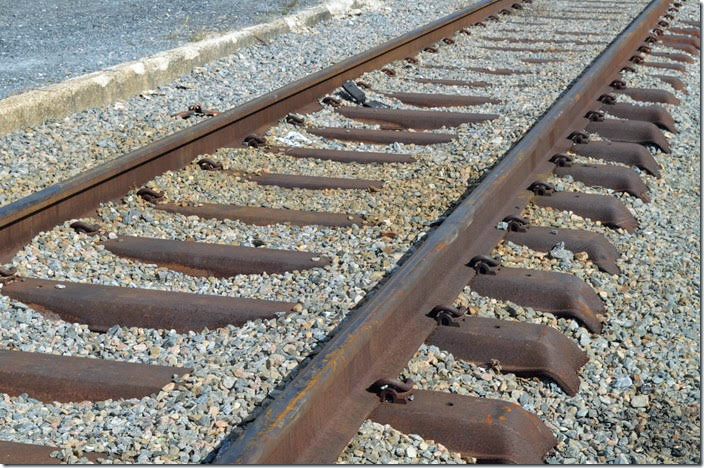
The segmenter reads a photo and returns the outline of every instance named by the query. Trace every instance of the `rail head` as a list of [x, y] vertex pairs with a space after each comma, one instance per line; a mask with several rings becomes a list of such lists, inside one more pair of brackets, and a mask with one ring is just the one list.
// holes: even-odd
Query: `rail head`
[[496, 235], [485, 228], [495, 226], [507, 200], [528, 185], [532, 175], [544, 169], [550, 154], [565, 149], [568, 135], [575, 124], [588, 122], [583, 116], [591, 108], [597, 108], [595, 99], [648, 33], [649, 29], [668, 6], [668, 0], [653, 0], [605, 50], [522, 138], [505, 154], [500, 162], [371, 298], [338, 327], [336, 334], [270, 405], [264, 409], [238, 439], [225, 439], [213, 460], [217, 463], [332, 463], [365, 418], [378, 403], [375, 397], [365, 391], [371, 381], [400, 372], [433, 328], [425, 315], [433, 306], [453, 300], [473, 274], [465, 265], [471, 258], [492, 248], [497, 240]]

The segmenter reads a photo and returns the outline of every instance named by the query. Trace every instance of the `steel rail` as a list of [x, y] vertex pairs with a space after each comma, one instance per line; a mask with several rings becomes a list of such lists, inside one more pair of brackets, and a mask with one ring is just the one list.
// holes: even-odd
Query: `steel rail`
[[289, 113], [311, 108], [319, 98], [339, 87], [346, 81], [398, 59], [411, 55], [470, 24], [511, 6], [517, 0], [480, 0], [475, 4], [322, 70], [232, 109], [67, 180], [50, 186], [36, 193], [0, 208], [0, 261], [9, 260], [15, 252], [40, 232], [66, 220], [84, 215], [103, 202], [123, 196], [130, 188], [136, 187], [167, 171], [183, 167], [199, 155], [214, 152], [217, 148], [241, 146], [245, 137], [271, 125]]
[[668, 0], [653, 0], [606, 49], [485, 177], [385, 283], [338, 327], [333, 337], [310, 362], [258, 416], [237, 439], [224, 440], [213, 460], [217, 463], [269, 464], [274, 463], [332, 463], [368, 415], [380, 404], [377, 396], [367, 390], [377, 379], [397, 376], [437, 324], [425, 315], [437, 305], [451, 303], [476, 273], [466, 265], [474, 256], [489, 253], [505, 233], [494, 228], [505, 215], [518, 212], [534, 195], [526, 189], [538, 176], [553, 172], [550, 156], [571, 146], [570, 133], [587, 125], [586, 112], [601, 107], [596, 98], [609, 89], [608, 85], [648, 34], [649, 30], [668, 6]]

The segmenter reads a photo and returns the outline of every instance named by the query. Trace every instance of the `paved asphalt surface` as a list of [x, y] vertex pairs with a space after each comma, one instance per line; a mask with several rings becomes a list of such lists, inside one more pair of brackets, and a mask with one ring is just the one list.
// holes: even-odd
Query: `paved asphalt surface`
[[0, 98], [29, 89], [54, 83], [124, 62], [141, 58], [200, 39], [208, 32], [232, 30], [267, 21], [318, 4], [319, 0], [107, 0], [0, 0]]

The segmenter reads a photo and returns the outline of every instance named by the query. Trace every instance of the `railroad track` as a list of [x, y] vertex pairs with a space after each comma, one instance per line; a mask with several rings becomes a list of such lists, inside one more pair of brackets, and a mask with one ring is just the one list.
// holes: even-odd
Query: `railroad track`
[[[678, 104], [672, 90], [682, 90], [684, 65], [699, 53], [699, 35], [693, 24], [675, 25], [682, 2], [630, 2], [633, 13], [610, 9], [614, 2], [558, 3], [546, 9], [530, 2], [484, 1], [269, 94], [0, 209], [0, 253], [19, 267], [3, 269], [2, 295], [40, 312], [60, 330], [4, 339], [0, 388], [17, 407], [45, 404], [55, 411], [104, 402], [116, 418], [136, 410], [130, 399], [155, 403], [139, 410], [167, 427], [170, 416], [157, 412], [162, 401], [176, 406], [175, 420], [194, 427], [187, 439], [166, 436], [155, 451], [166, 461], [173, 447], [193, 443], [200, 449], [181, 462], [256, 463], [334, 462], [366, 418], [439, 442], [452, 451], [484, 461], [538, 463], [558, 442], [549, 426], [514, 402], [421, 389], [400, 377], [424, 342], [450, 353], [459, 360], [524, 376], [538, 376], [567, 398], [579, 392], [579, 370], [589, 359], [579, 345], [555, 328], [541, 324], [474, 316], [457, 304], [467, 285], [475, 293], [547, 313], [599, 335], [608, 320], [603, 299], [588, 282], [572, 274], [506, 266], [495, 253], [509, 243], [545, 253], [556, 248], [584, 253], [597, 270], [619, 276], [618, 250], [599, 232], [558, 228], [541, 223], [540, 209], [567, 211], [624, 235], [635, 232], [639, 223], [623, 202], [625, 196], [650, 201], [642, 174], [659, 175], [658, 156], [668, 153], [676, 123], [664, 105]], [[140, 441], [112, 437], [130, 447], [117, 447], [91, 433], [88, 420], [82, 441], [63, 447], [62, 458], [86, 455], [139, 461]], [[55, 446], [0, 441], [1, 462], [48, 462]], [[562, 29], [536, 38], [532, 30], [564, 17], [591, 19], [592, 11], [615, 28], [613, 32]], [[604, 193], [558, 190], [559, 179], [610, 189]], [[641, 74], [655, 75], [662, 88], [630, 87], [628, 81]], [[68, 338], [85, 346], [79, 355], [68, 357], [59, 342]], [[553, 67], [571, 60], [573, 76], [555, 76]], [[256, 355], [264, 368], [240, 362], [247, 353]], [[100, 421], [120, 437], [130, 428]], [[267, 343], [268, 326], [287, 339]], [[226, 389], [227, 397], [210, 397], [210, 388]], [[197, 107], [177, 118], [209, 113]], [[179, 406], [179, 396], [189, 394], [195, 399]], [[536, 103], [538, 89], [549, 96]]]

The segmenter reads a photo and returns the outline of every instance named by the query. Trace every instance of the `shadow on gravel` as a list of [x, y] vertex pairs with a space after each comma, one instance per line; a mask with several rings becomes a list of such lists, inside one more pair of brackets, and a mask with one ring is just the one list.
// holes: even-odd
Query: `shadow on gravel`
[[668, 400], [658, 399], [657, 391], [651, 395], [652, 401], [648, 410], [648, 418], [640, 437], [647, 440], [643, 445], [647, 458], [646, 463], [666, 463], [701, 464], [700, 449], [701, 444], [700, 403], [695, 402], [688, 405], [673, 406]]

